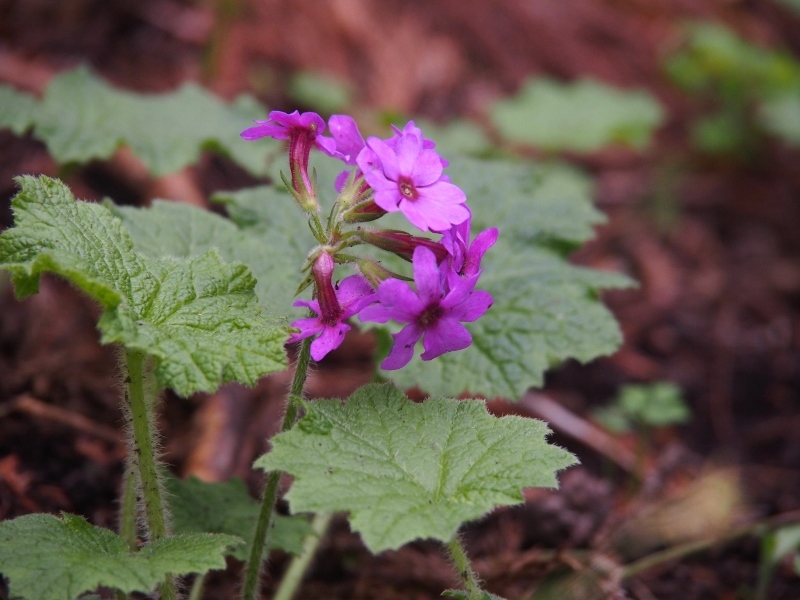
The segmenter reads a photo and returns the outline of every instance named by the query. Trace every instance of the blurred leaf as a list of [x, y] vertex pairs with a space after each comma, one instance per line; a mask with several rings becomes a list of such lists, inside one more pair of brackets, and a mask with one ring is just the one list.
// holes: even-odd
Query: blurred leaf
[[98, 77], [84, 66], [71, 71], [61, 73], [51, 81], [41, 101], [33, 104], [27, 99], [23, 102], [5, 86], [0, 86], [0, 100], [12, 100], [0, 109], [0, 127], [10, 127], [18, 133], [26, 121], [33, 126], [33, 136], [45, 142], [53, 158], [60, 163], [83, 163], [96, 159], [107, 159], [122, 145], [126, 145], [138, 156], [153, 175], [159, 176], [174, 172], [197, 162], [203, 149], [211, 149], [229, 157], [256, 175], [267, 175], [268, 160], [282, 145], [271, 139], [249, 142], [239, 138], [239, 133], [252, 124], [253, 119], [265, 119], [265, 112], [251, 96], [241, 96], [229, 105], [196, 84], [186, 84], [174, 92], [159, 94], [143, 94], [117, 89]]
[[331, 76], [308, 72], [294, 74], [289, 84], [288, 92], [292, 99], [304, 106], [328, 115], [342, 112], [352, 103], [352, 93], [345, 81]]
[[759, 121], [763, 128], [792, 146], [800, 146], [800, 89], [792, 93], [776, 97], [765, 101], [760, 108]]
[[[233, 478], [226, 482], [206, 483], [194, 477], [184, 480], [170, 477], [166, 481], [174, 532], [179, 533], [221, 533], [233, 535], [245, 540], [245, 544], [232, 547], [228, 554], [243, 561], [247, 558], [261, 504], [250, 495], [244, 482], [238, 478]], [[276, 549], [297, 555], [301, 554], [304, 537], [315, 533], [307, 519], [300, 516], [290, 517], [275, 514], [269, 536], [267, 550]]]
[[444, 125], [438, 125], [423, 119], [415, 119], [415, 124], [424, 131], [425, 137], [434, 140], [436, 144], [436, 151], [445, 158], [455, 156], [474, 156], [478, 157], [488, 155], [494, 150], [494, 146], [480, 126], [466, 119], [457, 119], [449, 122]]
[[700, 118], [692, 124], [691, 134], [693, 145], [698, 149], [711, 154], [730, 154], [745, 150], [750, 139], [745, 114], [738, 111], [724, 111], [714, 115]]
[[689, 409], [684, 400], [680, 388], [670, 383], [656, 383], [648, 385], [625, 385], [614, 403], [630, 421], [654, 427], [659, 427], [687, 422], [691, 416]]
[[683, 48], [666, 61], [667, 72], [678, 85], [692, 92], [715, 91], [729, 97], [745, 94], [763, 98], [782, 93], [800, 83], [800, 65], [790, 54], [779, 51], [764, 49], [749, 43], [724, 26], [708, 22], [687, 23], [684, 30], [686, 38]]
[[549, 430], [544, 422], [515, 416], [491, 417], [483, 401], [430, 398], [423, 403], [414, 403], [392, 384], [371, 384], [358, 389], [344, 404], [340, 399], [317, 400], [308, 404], [306, 414], [293, 429], [272, 438], [272, 450], [257, 460], [253, 466], [269, 471], [282, 470], [294, 476], [292, 487], [286, 496], [293, 512], [325, 512], [348, 511], [352, 529], [360, 533], [371, 552], [397, 548], [416, 539], [432, 538], [448, 542], [462, 523], [479, 518], [495, 507], [523, 503], [522, 487], [557, 487], [556, 472], [577, 462], [573, 455], [545, 441]]
[[622, 433], [630, 431], [632, 427], [630, 421], [622, 410], [616, 405], [595, 408], [592, 412], [594, 419], [608, 430], [615, 433]]
[[545, 150], [591, 152], [613, 144], [619, 144], [641, 149], [649, 143], [652, 132], [662, 123], [664, 117], [661, 105], [645, 91], [624, 91], [589, 79], [568, 84], [546, 79], [537, 79], [529, 82], [516, 97], [498, 102], [490, 109], [490, 118], [503, 137], [513, 142], [531, 145]]
[[37, 102], [34, 96], [26, 93], [20, 92], [9, 86], [4, 85], [0, 85], [0, 129], [7, 127], [16, 135], [22, 135], [34, 124], [34, 115]]
[[765, 534], [761, 539], [761, 556], [760, 560], [757, 590], [757, 598], [762, 599], [766, 597], [770, 581], [778, 564], [786, 557], [800, 549], [800, 523], [794, 523]]

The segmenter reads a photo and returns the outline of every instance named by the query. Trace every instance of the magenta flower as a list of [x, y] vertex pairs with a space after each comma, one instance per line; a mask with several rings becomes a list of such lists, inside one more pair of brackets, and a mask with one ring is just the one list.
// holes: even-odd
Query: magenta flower
[[400, 211], [420, 230], [441, 232], [468, 219], [470, 215], [465, 205], [466, 196], [462, 190], [449, 182], [442, 172], [444, 167], [441, 157], [425, 143], [420, 130], [411, 121], [402, 131], [386, 142], [374, 137], [369, 138], [365, 148], [358, 154], [357, 161], [367, 182], [375, 191], [374, 202], [388, 212]]
[[417, 341], [422, 337], [424, 350], [422, 360], [430, 360], [447, 352], [465, 349], [472, 344], [471, 335], [461, 323], [474, 321], [480, 317], [491, 307], [493, 300], [489, 293], [481, 290], [474, 290], [479, 274], [464, 278], [460, 278], [447, 272], [449, 267], [444, 264], [444, 270], [440, 271], [434, 253], [422, 245], [414, 250], [413, 261], [414, 280], [418, 291], [412, 291], [408, 284], [397, 279], [389, 279], [380, 284], [377, 293], [378, 304], [363, 308], [359, 316], [362, 321], [384, 323], [391, 319], [408, 325], [392, 336], [395, 342], [388, 356], [380, 366], [386, 370], [396, 370], [406, 365], [412, 358]]
[[336, 152], [335, 157], [339, 158], [347, 164], [352, 165], [356, 165], [356, 158], [360, 152], [366, 145], [355, 121], [352, 117], [345, 115], [332, 115], [328, 121], [328, 126], [336, 144]]
[[255, 121], [258, 125], [245, 130], [239, 135], [248, 141], [266, 137], [289, 141], [289, 160], [291, 175], [291, 183], [290, 190], [302, 208], [308, 211], [313, 211], [319, 208], [315, 192], [308, 173], [309, 154], [312, 147], [332, 156], [336, 156], [336, 143], [334, 139], [325, 137], [321, 134], [325, 131], [325, 121], [317, 114], [312, 112], [300, 113], [296, 111], [289, 113], [278, 111], [271, 111], [267, 121]]
[[323, 251], [312, 266], [317, 292], [317, 300], [296, 300], [292, 306], [299, 307], [304, 306], [311, 309], [317, 316], [294, 321], [291, 326], [301, 330], [291, 335], [287, 342], [293, 343], [312, 336], [317, 336], [310, 348], [312, 358], [317, 362], [341, 344], [347, 331], [351, 329], [344, 321], [375, 301], [375, 292], [363, 277], [356, 275], [345, 278], [335, 290], [333, 286], [332, 276], [335, 265], [331, 256]]
[[499, 236], [498, 228], [490, 228], [478, 234], [471, 242], [469, 242], [471, 222], [471, 218], [462, 223], [452, 226], [450, 230], [444, 232], [441, 243], [447, 250], [451, 257], [451, 264], [454, 271], [460, 275], [468, 277], [475, 275], [480, 272], [481, 259], [488, 249], [493, 246]]

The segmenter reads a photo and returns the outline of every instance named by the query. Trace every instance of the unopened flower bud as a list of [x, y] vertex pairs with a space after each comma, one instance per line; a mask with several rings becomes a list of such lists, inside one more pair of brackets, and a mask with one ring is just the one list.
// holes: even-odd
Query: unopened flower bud
[[359, 237], [363, 242], [393, 253], [411, 263], [415, 248], [421, 246], [431, 249], [439, 263], [448, 256], [447, 249], [441, 244], [431, 239], [415, 236], [401, 230], [364, 229], [359, 232]]
[[374, 260], [368, 259], [360, 259], [356, 264], [357, 267], [362, 276], [368, 281], [373, 288], [377, 289], [380, 283], [388, 279], [398, 278], [398, 275], [387, 269]]
[[369, 201], [359, 203], [343, 212], [342, 219], [345, 223], [356, 223], [373, 221], [387, 214], [387, 211], [381, 208], [370, 199]]
[[321, 252], [315, 260], [312, 266], [312, 272], [316, 286], [316, 293], [320, 308], [320, 316], [323, 323], [332, 323], [338, 321], [342, 313], [332, 281], [335, 264], [333, 257], [326, 252]]

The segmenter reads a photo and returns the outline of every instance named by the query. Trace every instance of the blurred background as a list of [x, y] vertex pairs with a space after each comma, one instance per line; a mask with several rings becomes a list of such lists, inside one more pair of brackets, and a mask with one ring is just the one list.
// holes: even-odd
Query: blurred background
[[[626, 273], [639, 282], [638, 289], [609, 292], [603, 297], [620, 321], [626, 342], [616, 354], [586, 365], [570, 362], [553, 369], [543, 390], [514, 405], [495, 399], [491, 410], [546, 418], [556, 433], [553, 440], [579, 455], [583, 465], [562, 475], [562, 492], [533, 491], [524, 507], [499, 511], [466, 531], [468, 546], [489, 589], [510, 598], [800, 598], [795, 556], [800, 536], [780, 526], [800, 520], [800, 2], [796, 0], [169, 0], [0, 0], [0, 84], [40, 97], [57, 74], [84, 64], [116, 87], [143, 93], [164, 93], [192, 80], [229, 102], [248, 93], [269, 109], [352, 114], [367, 134], [386, 135], [389, 125], [414, 118], [446, 153], [572, 163], [589, 177], [596, 205], [609, 217], [595, 239], [571, 256], [579, 264]], [[114, 526], [121, 459], [114, 352], [97, 344], [96, 307], [60, 281], [45, 279], [40, 294], [19, 303], [4, 282], [0, 310], [0, 519], [35, 511], [66, 510], [88, 515], [94, 523]], [[10, 226], [16, 174], [41, 173], [64, 178], [78, 197], [144, 206], [157, 196], [207, 206], [210, 193], [268, 181], [220, 155], [204, 152], [198, 164], [156, 178], [125, 148], [106, 160], [57, 164], [42, 141], [26, 127], [0, 127], [0, 224]], [[239, 474], [256, 490], [259, 480], [247, 467], [274, 429], [288, 374], [268, 377], [253, 391], [231, 386], [212, 396], [170, 400], [163, 406], [167, 461], [180, 473], [215, 480]], [[301, 598], [434, 598], [451, 583], [449, 567], [434, 545], [421, 543], [371, 558], [340, 521], [324, 547]], [[374, 341], [358, 333], [318, 368], [310, 393], [343, 396], [370, 379]], [[702, 551], [618, 578], [617, 569], [653, 552], [707, 539]], [[237, 578], [222, 574], [212, 579], [209, 597], [227, 597]], [[777, 534], [728, 536], [760, 522], [779, 526]], [[270, 567], [278, 574], [286, 562], [279, 559]]]

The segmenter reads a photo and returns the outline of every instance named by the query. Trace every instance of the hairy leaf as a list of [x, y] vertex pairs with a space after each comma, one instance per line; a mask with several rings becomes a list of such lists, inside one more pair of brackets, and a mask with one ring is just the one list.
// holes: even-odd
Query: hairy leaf
[[4, 575], [10, 579], [10, 597], [21, 597], [31, 600], [73, 600], [83, 593], [101, 586], [119, 589], [126, 593], [137, 592], [149, 593], [168, 574], [181, 575], [225, 568], [224, 555], [231, 546], [241, 545], [243, 541], [234, 536], [218, 534], [189, 534], [167, 538], [144, 547], [139, 552], [131, 553], [122, 538], [108, 529], [92, 526], [82, 517], [63, 513], [61, 519], [51, 515], [39, 514], [28, 515], [0, 523], [0, 563]]
[[664, 113], [658, 102], [645, 91], [623, 91], [592, 80], [584, 80], [569, 84], [546, 79], [537, 79], [529, 82], [516, 97], [498, 102], [492, 107], [490, 114], [491, 120], [505, 138], [511, 141], [553, 151], [566, 150], [590, 152], [612, 144], [621, 144], [636, 148], [643, 148], [648, 144], [652, 133], [663, 121]]
[[[230, 548], [230, 554], [240, 560], [245, 560], [249, 554], [249, 547], [261, 504], [251, 497], [244, 482], [237, 477], [223, 483], [207, 483], [195, 478], [184, 480], [169, 478], [166, 485], [170, 498], [170, 509], [174, 531], [178, 533], [221, 533], [233, 535], [246, 540], [246, 545]], [[268, 549], [278, 549], [297, 555], [301, 554], [304, 537], [315, 533], [307, 519], [298, 516], [290, 517], [275, 515], [268, 541]]]
[[131, 238], [119, 219], [101, 205], [75, 201], [68, 188], [56, 179], [25, 177], [17, 178], [22, 189], [12, 202], [16, 226], [0, 235], [0, 268], [10, 271], [18, 294], [23, 297], [37, 291], [41, 273], [51, 272], [69, 280], [99, 302], [104, 310], [99, 322], [103, 343], [119, 342], [128, 348], [142, 350], [156, 359], [156, 375], [160, 383], [184, 395], [197, 391], [212, 391], [223, 382], [236, 381], [252, 385], [261, 375], [285, 368], [285, 328], [266, 315], [258, 304], [253, 289], [256, 281], [245, 265], [223, 263], [216, 249], [192, 258], [150, 258], [135, 252]]
[[174, 172], [197, 162], [203, 149], [211, 149], [228, 156], [256, 175], [267, 174], [269, 157], [277, 151], [281, 144], [269, 139], [254, 143], [241, 140], [238, 134], [255, 120], [265, 118], [264, 111], [251, 96], [241, 96], [231, 104], [226, 104], [212, 94], [194, 84], [186, 84], [174, 92], [162, 94], [143, 94], [117, 89], [95, 75], [84, 66], [59, 74], [50, 83], [40, 103], [27, 96], [22, 100], [5, 86], [0, 87], [0, 106], [6, 96], [15, 101], [0, 108], [0, 127], [11, 127], [17, 134], [33, 124], [33, 135], [45, 142], [54, 159], [60, 163], [82, 162], [109, 158], [120, 145], [127, 145], [141, 159], [151, 173], [158, 176]]
[[496, 418], [489, 415], [482, 401], [432, 398], [420, 404], [410, 401], [394, 385], [370, 385], [357, 390], [344, 404], [338, 399], [313, 401], [307, 413], [294, 429], [273, 438], [273, 450], [256, 461], [255, 466], [267, 470], [283, 470], [296, 477], [287, 497], [293, 512], [320, 512], [349, 511], [351, 527], [360, 533], [371, 552], [396, 548], [417, 538], [431, 538], [448, 541], [462, 523], [479, 518], [495, 507], [523, 503], [522, 487], [557, 487], [555, 472], [577, 462], [571, 454], [544, 441], [549, 431], [544, 422], [513, 416]]

